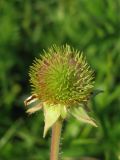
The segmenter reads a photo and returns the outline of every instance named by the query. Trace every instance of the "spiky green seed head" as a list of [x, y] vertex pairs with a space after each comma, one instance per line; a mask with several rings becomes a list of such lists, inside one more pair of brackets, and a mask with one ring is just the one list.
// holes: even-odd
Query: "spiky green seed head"
[[93, 89], [94, 83], [93, 76], [93, 72], [87, 62], [84, 55], [78, 51], [72, 48], [68, 45], [59, 47], [55, 45], [54, 45], [46, 51], [44, 51], [44, 55], [34, 61], [33, 65], [30, 68], [29, 77], [30, 75], [30, 82], [32, 87], [32, 91], [33, 93], [38, 95], [39, 99], [43, 102], [47, 102], [49, 104], [59, 104], [69, 106], [73, 106], [73, 105], [86, 102], [88, 100]]
[[30, 81], [32, 88], [32, 95], [29, 97], [24, 101], [26, 107], [34, 102], [38, 103], [31, 107], [26, 111], [30, 114], [34, 113], [37, 111], [42, 109], [44, 113], [44, 119], [45, 123], [44, 132], [44, 136], [45, 136], [49, 128], [53, 126], [54, 123], [58, 120], [62, 120], [66, 119], [67, 115], [69, 114], [73, 116], [77, 119], [83, 122], [88, 123], [94, 126], [97, 126], [93, 119], [88, 115], [86, 108], [88, 109], [86, 101], [87, 102], [91, 96], [91, 93], [93, 89], [94, 83], [93, 71], [91, 69], [82, 53], [72, 48], [68, 45], [59, 47], [55, 45], [54, 45], [46, 51], [44, 51], [44, 55], [37, 59], [36, 58], [33, 64], [30, 68], [29, 77], [30, 75]]

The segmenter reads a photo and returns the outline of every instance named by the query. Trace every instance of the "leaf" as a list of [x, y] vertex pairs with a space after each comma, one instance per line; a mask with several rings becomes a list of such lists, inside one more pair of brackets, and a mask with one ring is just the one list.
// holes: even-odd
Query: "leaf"
[[73, 116], [78, 120], [83, 122], [86, 123], [90, 124], [96, 127], [97, 127], [96, 123], [94, 121], [87, 113], [83, 108], [84, 107], [74, 107], [68, 112], [71, 112], [69, 113], [73, 115], [71, 116]]
[[48, 131], [50, 127], [52, 127], [53, 124], [57, 121], [60, 116], [61, 112], [61, 105], [49, 105], [45, 103], [44, 104], [44, 110], [45, 124], [43, 137], [45, 137], [47, 132]]

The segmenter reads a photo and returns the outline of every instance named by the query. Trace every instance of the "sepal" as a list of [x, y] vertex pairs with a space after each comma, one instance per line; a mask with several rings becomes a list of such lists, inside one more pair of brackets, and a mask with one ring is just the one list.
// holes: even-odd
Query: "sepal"
[[97, 125], [93, 118], [90, 117], [83, 107], [85, 106], [80, 106], [78, 107], [71, 107], [69, 111], [70, 114], [78, 120], [85, 123], [91, 124], [93, 126], [97, 127]]
[[43, 137], [45, 137], [47, 133], [47, 132], [49, 129], [49, 128], [53, 126], [53, 124], [57, 121], [60, 116], [61, 110], [61, 105], [52, 105], [45, 103], [44, 104], [44, 115], [45, 119], [44, 117], [45, 122], [44, 131]]

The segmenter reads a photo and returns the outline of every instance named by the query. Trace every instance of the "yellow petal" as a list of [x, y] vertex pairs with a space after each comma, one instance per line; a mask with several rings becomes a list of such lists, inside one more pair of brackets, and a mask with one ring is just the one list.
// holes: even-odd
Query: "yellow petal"
[[49, 128], [53, 126], [53, 125], [58, 119], [60, 115], [60, 111], [61, 107], [58, 103], [58, 105], [49, 105], [45, 103], [44, 104], [44, 110], [45, 124], [43, 137], [45, 137], [47, 132], [49, 129]]

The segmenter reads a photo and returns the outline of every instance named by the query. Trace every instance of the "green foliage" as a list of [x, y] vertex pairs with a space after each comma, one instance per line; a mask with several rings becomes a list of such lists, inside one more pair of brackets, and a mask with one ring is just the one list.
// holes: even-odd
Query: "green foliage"
[[1, 109], [0, 116], [0, 159], [3, 160], [47, 160], [49, 156], [49, 136], [45, 139], [42, 138], [43, 126], [43, 116], [39, 113], [30, 117], [26, 117], [23, 101], [31, 91], [27, 88], [28, 84], [28, 68], [36, 56], [38, 57], [43, 48], [45, 49], [54, 43], [59, 45], [62, 44], [67, 43], [80, 50], [83, 50], [87, 57], [89, 63], [90, 63], [96, 74], [96, 87], [105, 91], [94, 100], [93, 100], [91, 105], [98, 121], [98, 127], [97, 129], [80, 123], [71, 118], [68, 121], [63, 128], [63, 157], [88, 157], [96, 157], [97, 159], [110, 160], [117, 160], [120, 156], [120, 85], [119, 67], [120, 63], [120, 18], [119, 14], [120, 10], [120, 0], [95, 0], [91, 1], [87, 0], [71, 0], [67, 1], [63, 0], [59, 1], [55, 0], [45, 0], [47, 1], [37, 0], [31, 1], [27, 0], [23, 1], [17, 0], [10, 1], [6, 0], [1, 0], [0, 3], [0, 83], [0, 92], [1, 98], [0, 105]]

